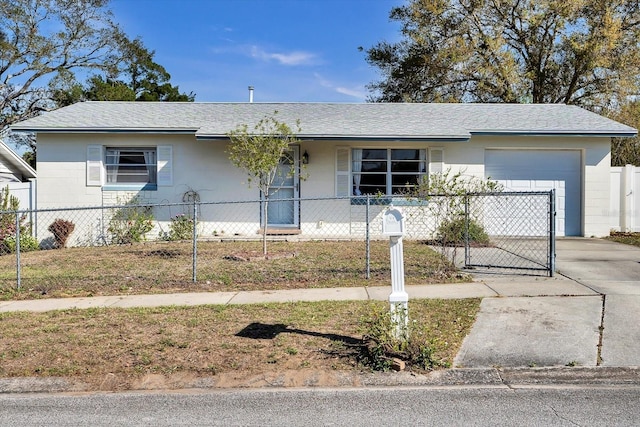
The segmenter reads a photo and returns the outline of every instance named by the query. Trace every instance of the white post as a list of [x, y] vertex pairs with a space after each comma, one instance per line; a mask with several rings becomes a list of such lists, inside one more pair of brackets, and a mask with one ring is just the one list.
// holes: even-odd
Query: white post
[[626, 165], [623, 170], [624, 179], [624, 200], [623, 204], [624, 212], [624, 227], [620, 229], [625, 232], [630, 232], [634, 230], [635, 226], [635, 214], [634, 210], [636, 193], [635, 195], [635, 182], [634, 178], [635, 172], [635, 165]]
[[402, 236], [390, 236], [390, 243], [391, 271], [392, 292], [389, 296], [391, 315], [391, 319], [395, 328], [395, 334], [397, 339], [407, 339], [408, 317], [408, 295], [405, 290], [404, 279], [403, 246]]
[[621, 168], [620, 197], [620, 231], [625, 232], [630, 231], [629, 210], [629, 204], [631, 192], [631, 188], [632, 182], [630, 179], [631, 173], [631, 168], [629, 164]]
[[404, 270], [402, 237], [404, 229], [403, 217], [401, 211], [391, 206], [385, 213], [383, 221], [383, 234], [390, 237], [391, 280], [392, 288], [392, 292], [389, 297], [391, 320], [393, 324], [396, 339], [408, 339], [408, 295], [405, 290], [404, 281]]

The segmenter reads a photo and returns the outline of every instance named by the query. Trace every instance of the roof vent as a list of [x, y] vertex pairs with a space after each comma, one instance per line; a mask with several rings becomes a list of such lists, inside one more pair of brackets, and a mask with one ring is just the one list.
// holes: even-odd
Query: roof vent
[[249, 94], [249, 103], [253, 103], [254, 87], [252, 86], [248, 86]]

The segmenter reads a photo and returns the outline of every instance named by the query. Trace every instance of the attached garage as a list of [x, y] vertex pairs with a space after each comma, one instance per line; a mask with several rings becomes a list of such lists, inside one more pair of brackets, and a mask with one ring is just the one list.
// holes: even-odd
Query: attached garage
[[582, 159], [581, 150], [485, 149], [485, 176], [501, 183], [507, 191], [546, 191], [556, 189], [556, 231], [558, 236], [582, 236]]

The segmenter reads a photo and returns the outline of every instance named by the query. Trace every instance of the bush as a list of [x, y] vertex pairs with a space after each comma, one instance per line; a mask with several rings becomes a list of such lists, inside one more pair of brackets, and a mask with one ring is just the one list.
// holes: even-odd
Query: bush
[[145, 234], [153, 229], [153, 216], [151, 206], [145, 206], [139, 205], [138, 197], [134, 197], [123, 207], [114, 210], [107, 229], [111, 236], [111, 242], [117, 244], [129, 244], [135, 242], [142, 242], [145, 238]]
[[55, 241], [55, 248], [61, 248], [65, 247], [67, 241], [70, 235], [73, 231], [75, 227], [73, 222], [58, 218], [48, 227], [48, 231], [49, 231], [53, 234]]
[[[23, 234], [20, 238], [20, 252], [27, 252], [39, 250], [39, 244], [37, 240], [33, 237], [27, 234]], [[14, 253], [16, 250], [16, 241], [15, 236], [11, 236], [3, 240], [3, 248], [2, 250], [6, 253]]]
[[393, 364], [393, 357], [405, 362], [409, 368], [415, 368], [421, 370], [430, 370], [442, 367], [449, 367], [447, 362], [436, 358], [434, 342], [429, 340], [424, 334], [412, 328], [413, 323], [409, 322], [406, 336], [399, 339], [395, 337], [396, 327], [393, 321], [389, 309], [382, 311], [375, 311], [361, 320], [365, 332], [363, 339], [364, 343], [359, 360], [362, 364], [376, 371], [387, 371], [391, 369]]
[[190, 240], [193, 238], [194, 224], [194, 220], [183, 214], [179, 214], [172, 218], [171, 219], [170, 229], [169, 231], [168, 238], [173, 241], [178, 240]]
[[[0, 255], [15, 252], [16, 248], [16, 242], [15, 240], [17, 232], [15, 211], [19, 211], [19, 200], [14, 196], [9, 194], [9, 187], [7, 186], [0, 190], [0, 220]], [[26, 220], [26, 214], [22, 214], [18, 219], [18, 224], [20, 236], [21, 251], [28, 251], [38, 249], [38, 243], [31, 235], [31, 226]]]
[[[465, 218], [456, 218], [458, 219], [444, 221], [439, 225], [437, 232], [437, 241], [445, 245], [464, 245], [466, 241], [465, 235], [466, 233], [466, 223]], [[490, 243], [490, 239], [483, 226], [476, 221], [470, 219], [468, 227], [468, 236], [469, 242], [478, 245], [487, 245]]]

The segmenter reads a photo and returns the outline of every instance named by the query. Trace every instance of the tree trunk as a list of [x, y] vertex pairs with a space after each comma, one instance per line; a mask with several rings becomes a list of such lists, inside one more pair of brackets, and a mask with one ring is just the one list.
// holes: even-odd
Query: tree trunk
[[267, 237], [268, 215], [268, 205], [269, 201], [268, 197], [268, 193], [266, 194], [265, 194], [263, 214], [263, 228], [262, 232], [263, 254], [266, 258], [267, 254]]

